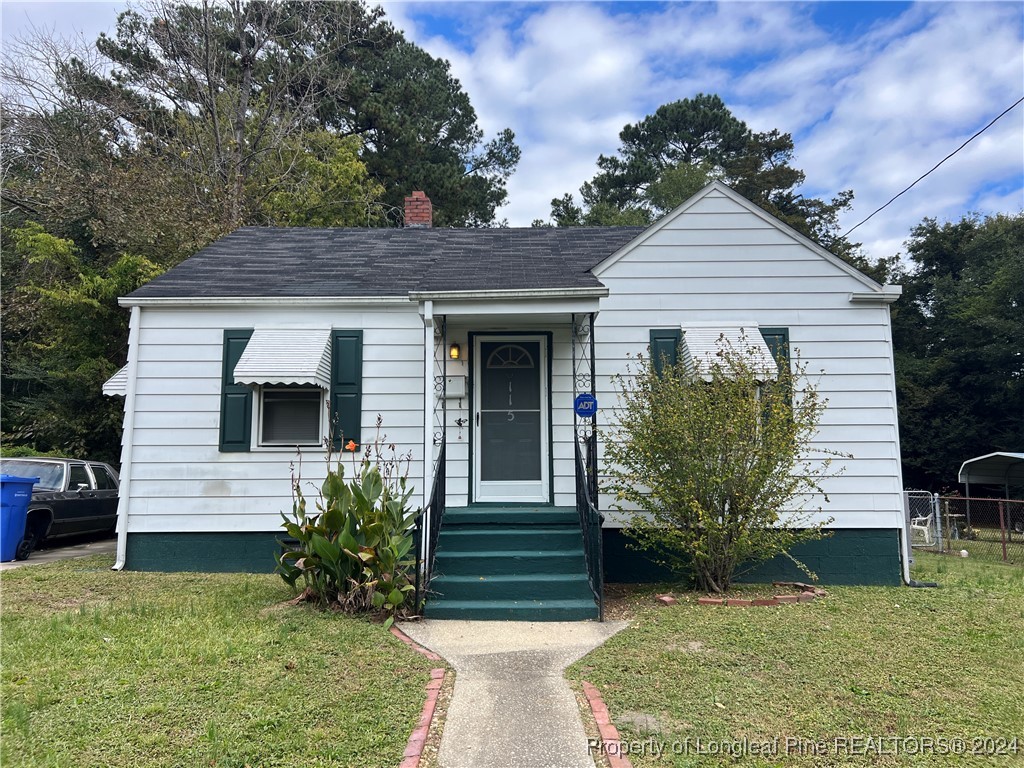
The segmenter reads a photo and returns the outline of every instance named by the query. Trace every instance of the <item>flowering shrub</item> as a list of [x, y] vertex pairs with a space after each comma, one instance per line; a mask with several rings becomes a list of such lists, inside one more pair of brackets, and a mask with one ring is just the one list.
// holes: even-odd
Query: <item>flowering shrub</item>
[[378, 415], [376, 438], [360, 459], [356, 458], [357, 444], [350, 440], [344, 447], [351, 457], [352, 478], [345, 480], [344, 452], [335, 460], [329, 450], [327, 457], [328, 471], [315, 504], [316, 511], [310, 513], [299, 475], [293, 477], [293, 506], [291, 515], [282, 514], [284, 529], [293, 541], [280, 542], [284, 550], [278, 558], [276, 570], [289, 585], [303, 588], [300, 598], [350, 612], [375, 612], [387, 614], [387, 626], [405, 610], [413, 589], [412, 576], [414, 561], [410, 556], [413, 544], [413, 529], [418, 512], [410, 509], [409, 502], [413, 491], [407, 482], [409, 457], [397, 457], [394, 444], [386, 445], [380, 431], [381, 419]]

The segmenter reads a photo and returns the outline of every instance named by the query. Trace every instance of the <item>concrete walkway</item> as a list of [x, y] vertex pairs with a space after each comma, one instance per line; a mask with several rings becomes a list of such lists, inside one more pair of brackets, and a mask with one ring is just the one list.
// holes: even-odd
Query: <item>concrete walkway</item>
[[624, 628], [627, 622], [523, 622], [427, 620], [421, 623], [404, 623], [400, 628], [417, 642], [443, 656], [457, 670], [454, 692], [447, 714], [439, 754], [440, 768], [593, 768], [575, 696], [563, 676], [565, 668]]
[[116, 550], [116, 539], [111, 538], [99, 541], [93, 541], [63, 546], [55, 545], [46, 549], [33, 551], [28, 559], [23, 561], [0, 562], [0, 571], [2, 571], [70, 559], [102, 554], [114, 554]]

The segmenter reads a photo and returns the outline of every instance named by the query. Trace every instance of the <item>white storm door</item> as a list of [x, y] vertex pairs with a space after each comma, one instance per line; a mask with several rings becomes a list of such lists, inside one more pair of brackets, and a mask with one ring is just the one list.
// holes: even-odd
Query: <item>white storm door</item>
[[550, 501], [549, 434], [547, 340], [545, 336], [507, 335], [474, 337], [474, 399], [475, 411], [473, 422], [474, 500], [481, 502], [542, 503]]

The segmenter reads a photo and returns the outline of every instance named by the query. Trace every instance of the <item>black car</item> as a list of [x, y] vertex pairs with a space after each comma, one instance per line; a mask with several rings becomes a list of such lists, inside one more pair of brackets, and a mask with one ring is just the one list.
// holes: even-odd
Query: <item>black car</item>
[[0, 461], [1, 474], [23, 477], [38, 477], [39, 481], [34, 487], [28, 513], [24, 537], [17, 550], [16, 559], [25, 560], [41, 541], [58, 537], [90, 533], [113, 533], [116, 526], [119, 479], [115, 470], [105, 463], [70, 459], [44, 458], [13, 458]]

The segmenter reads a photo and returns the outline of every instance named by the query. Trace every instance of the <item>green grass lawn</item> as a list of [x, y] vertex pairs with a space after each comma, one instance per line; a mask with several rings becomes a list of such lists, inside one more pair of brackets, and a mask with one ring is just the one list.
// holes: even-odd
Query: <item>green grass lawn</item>
[[[654, 606], [649, 589], [637, 596], [634, 624], [571, 668], [568, 676], [597, 684], [624, 739], [638, 742], [630, 758], [636, 766], [786, 765], [815, 766], [854, 765], [1024, 765], [1024, 568], [917, 552], [916, 579], [940, 582], [942, 589], [835, 587], [826, 598], [808, 604], [749, 609], [696, 606], [693, 596], [672, 607]], [[1016, 738], [1018, 754], [957, 756], [930, 754], [929, 737], [941, 752], [941, 739], [965, 739], [965, 749], [984, 752]], [[743, 744], [768, 743], [769, 757], [741, 753]], [[732, 748], [740, 757], [705, 754]]]
[[[967, 550], [970, 558], [978, 559], [992, 562], [1003, 562], [1002, 534], [999, 529], [985, 528], [976, 528], [974, 538], [953, 538], [947, 535], [943, 542], [944, 552], [956, 554], [963, 550]], [[1011, 531], [1006, 531], [1006, 542], [1007, 562], [1018, 565], [1024, 564], [1024, 535]], [[928, 551], [926, 547], [919, 551]]]
[[10, 570], [0, 576], [2, 689], [2, 732], [0, 764], [8, 766], [183, 766], [358, 766], [397, 766], [422, 707], [430, 662], [408, 649], [376, 623], [281, 603], [292, 595], [279, 577], [270, 575], [113, 573], [109, 556]]

